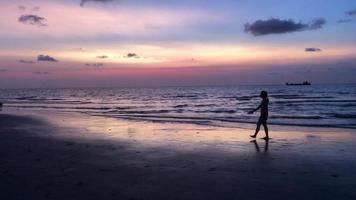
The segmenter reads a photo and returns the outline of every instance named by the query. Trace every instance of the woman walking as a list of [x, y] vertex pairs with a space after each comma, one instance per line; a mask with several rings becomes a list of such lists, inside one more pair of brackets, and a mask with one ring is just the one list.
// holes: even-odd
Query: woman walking
[[257, 135], [260, 129], [261, 124], [263, 125], [265, 132], [266, 136], [263, 138], [261, 138], [267, 140], [269, 139], [267, 123], [268, 115], [268, 106], [269, 102], [268, 95], [266, 91], [261, 91], [260, 96], [262, 98], [262, 102], [261, 103], [257, 108], [252, 111], [249, 112], [249, 114], [253, 114], [256, 111], [260, 109], [261, 109], [261, 112], [259, 120], [258, 119], [256, 130], [254, 135], [251, 135], [252, 138], [256, 138]]

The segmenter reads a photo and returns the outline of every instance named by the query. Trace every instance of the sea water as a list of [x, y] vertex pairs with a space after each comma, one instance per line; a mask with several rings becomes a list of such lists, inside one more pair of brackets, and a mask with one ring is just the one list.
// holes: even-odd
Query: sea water
[[127, 119], [169, 122], [178, 122], [193, 123], [220, 126], [230, 126], [256, 123], [259, 113], [250, 116], [247, 112], [257, 107], [261, 100], [259, 96], [261, 90], [266, 90], [269, 95], [269, 123], [277, 125], [294, 126], [321, 127], [346, 128], [356, 129], [356, 85], [323, 85], [301, 86], [269, 85], [271, 86], [227, 86], [205, 87], [162, 87], [140, 88], [80, 88], [46, 89], [0, 89], [0, 101], [7, 107], [31, 110], [52, 110], [70, 112], [80, 112], [88, 114]]

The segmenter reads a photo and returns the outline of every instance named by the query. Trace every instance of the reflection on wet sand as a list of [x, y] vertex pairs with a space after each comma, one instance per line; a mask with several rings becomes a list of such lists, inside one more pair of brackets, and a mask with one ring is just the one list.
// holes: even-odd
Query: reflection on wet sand
[[[256, 152], [260, 152], [260, 148], [258, 142], [255, 140], [250, 141], [252, 144], [253, 142]], [[264, 145], [264, 152], [266, 153], [268, 152], [269, 144], [269, 140], [263, 140], [265, 144]]]

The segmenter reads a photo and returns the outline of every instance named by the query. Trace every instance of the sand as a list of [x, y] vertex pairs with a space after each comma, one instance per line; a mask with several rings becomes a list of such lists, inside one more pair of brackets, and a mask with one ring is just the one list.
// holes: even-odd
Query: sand
[[[0, 199], [6, 200], [19, 199], [58, 199], [62, 200], [97, 199], [109, 200], [116, 199], [228, 199], [356, 199], [356, 134], [354, 130], [340, 129], [324, 129], [286, 130], [282, 127], [270, 127], [272, 140], [267, 143], [259, 138], [253, 143], [248, 136], [254, 131], [250, 129], [224, 128], [187, 124], [159, 123], [132, 121], [90, 116], [84, 114], [45, 112], [36, 112], [26, 113], [14, 110], [10, 112], [3, 111], [0, 115]], [[264, 136], [262, 131], [259, 136]]]

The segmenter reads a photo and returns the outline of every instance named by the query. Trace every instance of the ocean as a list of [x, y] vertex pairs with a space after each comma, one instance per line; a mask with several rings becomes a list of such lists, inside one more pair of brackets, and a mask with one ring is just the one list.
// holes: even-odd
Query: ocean
[[165, 122], [179, 122], [231, 127], [255, 124], [259, 116], [258, 112], [252, 115], [246, 113], [252, 109], [256, 108], [260, 102], [259, 94], [262, 89], [269, 92], [269, 124], [288, 126], [295, 126], [356, 129], [356, 85], [323, 85], [301, 86], [269, 85], [271, 86], [227, 86], [205, 87], [162, 87], [140, 88], [84, 88], [50, 89], [0, 89], [0, 100], [4, 105], [4, 107], [30, 110], [44, 110], [85, 113], [91, 115], [137, 120], [143, 120]]

